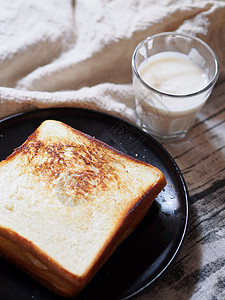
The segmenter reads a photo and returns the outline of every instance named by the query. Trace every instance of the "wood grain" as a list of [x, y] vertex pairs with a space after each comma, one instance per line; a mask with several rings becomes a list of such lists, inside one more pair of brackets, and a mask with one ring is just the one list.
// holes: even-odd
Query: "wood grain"
[[198, 115], [196, 122], [184, 140], [171, 143], [165, 143], [164, 146], [175, 160], [181, 170], [187, 185], [190, 197], [190, 220], [188, 233], [184, 244], [179, 256], [173, 266], [163, 276], [160, 281], [158, 281], [143, 295], [137, 298], [140, 300], [145, 300], [149, 299], [160, 300], [165, 299], [170, 300], [202, 299], [206, 300], [225, 299], [225, 82], [220, 82], [215, 88], [207, 104], [204, 108]]

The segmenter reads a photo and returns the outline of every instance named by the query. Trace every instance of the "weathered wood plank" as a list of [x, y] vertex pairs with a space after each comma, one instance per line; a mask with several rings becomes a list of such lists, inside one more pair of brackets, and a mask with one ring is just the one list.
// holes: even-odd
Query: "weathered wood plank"
[[152, 299], [157, 300], [165, 299], [165, 294], [167, 300], [208, 299], [216, 299], [220, 300], [225, 299], [225, 82], [220, 82], [216, 87], [207, 104], [199, 114], [197, 119], [193, 127], [185, 139], [181, 141], [170, 143], [165, 143], [164, 146], [176, 161], [185, 179], [190, 195], [190, 221], [187, 237], [179, 256], [176, 262], [164, 276], [142, 296], [137, 299], [142, 300]]

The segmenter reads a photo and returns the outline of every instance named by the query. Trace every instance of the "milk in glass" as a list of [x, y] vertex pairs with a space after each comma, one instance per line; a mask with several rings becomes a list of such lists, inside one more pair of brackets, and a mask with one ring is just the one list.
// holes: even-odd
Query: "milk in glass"
[[156, 132], [162, 136], [176, 135], [180, 132], [186, 132], [190, 127], [196, 114], [202, 107], [205, 103], [208, 97], [209, 91], [198, 93], [208, 85], [209, 81], [208, 75], [201, 66], [204, 62], [202, 57], [194, 52], [189, 55], [181, 53], [168, 51], [159, 53], [151, 56], [140, 64], [138, 71], [142, 82], [134, 77], [134, 86], [137, 90], [136, 97], [136, 104], [137, 112], [142, 122], [143, 129], [151, 129], [151, 132]]

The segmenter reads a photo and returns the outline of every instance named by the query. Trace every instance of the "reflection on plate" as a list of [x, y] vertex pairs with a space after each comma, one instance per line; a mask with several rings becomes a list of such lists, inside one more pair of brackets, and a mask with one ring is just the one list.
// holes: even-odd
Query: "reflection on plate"
[[[14, 148], [20, 146], [33, 131], [46, 119], [54, 119], [62, 121], [77, 129], [93, 136], [134, 157], [147, 162], [159, 168], [164, 174], [167, 180], [167, 185], [154, 202], [150, 210], [135, 231], [125, 240], [86, 288], [76, 299], [82, 300], [105, 299], [110, 300], [129, 299], [134, 297], [157, 280], [171, 264], [180, 249], [186, 232], [188, 219], [188, 195], [185, 183], [177, 165], [161, 145], [150, 136], [124, 121], [102, 113], [82, 109], [60, 108], [35, 111], [17, 115], [6, 119], [0, 122], [0, 160], [4, 159], [12, 152]], [[28, 276], [1, 258], [0, 263], [0, 292], [2, 299], [17, 300], [19, 295], [22, 300], [57, 300], [61, 298], [53, 294], [37, 283]]]

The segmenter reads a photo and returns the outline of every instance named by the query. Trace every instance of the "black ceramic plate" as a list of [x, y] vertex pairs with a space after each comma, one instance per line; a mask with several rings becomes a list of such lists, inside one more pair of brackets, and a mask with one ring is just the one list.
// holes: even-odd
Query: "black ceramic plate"
[[[186, 232], [188, 219], [188, 195], [185, 183], [179, 169], [171, 157], [159, 143], [155, 141], [152, 137], [133, 126], [117, 118], [101, 113], [80, 109], [61, 108], [55, 109], [40, 110], [10, 117], [0, 122], [0, 160], [4, 159], [32, 133], [44, 119], [54, 119], [62, 121], [77, 129], [89, 134], [134, 157], [147, 162], [161, 169], [167, 180], [167, 185], [157, 198], [150, 210], [135, 231], [125, 240], [82, 293], [75, 299], [84, 300], [114, 300], [135, 298], [139, 293], [156, 281], [172, 263], [180, 248]], [[1, 299], [8, 300], [57, 300], [62, 299], [50, 292], [1, 257], [0, 262], [0, 293]]]

